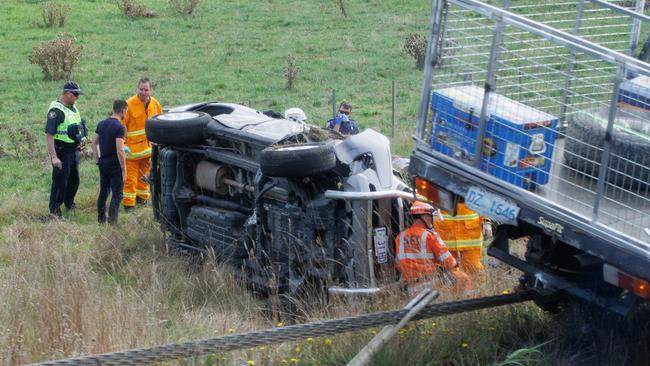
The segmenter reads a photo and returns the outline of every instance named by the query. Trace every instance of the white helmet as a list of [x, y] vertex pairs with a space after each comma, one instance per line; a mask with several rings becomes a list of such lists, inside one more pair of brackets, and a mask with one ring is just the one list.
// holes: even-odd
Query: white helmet
[[284, 115], [285, 119], [292, 120], [298, 122], [305, 122], [307, 118], [307, 117], [303, 110], [299, 108], [295, 107], [287, 109], [284, 113]]

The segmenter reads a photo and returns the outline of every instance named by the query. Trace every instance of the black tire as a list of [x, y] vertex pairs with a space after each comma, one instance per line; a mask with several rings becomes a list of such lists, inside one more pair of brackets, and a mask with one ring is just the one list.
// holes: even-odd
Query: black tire
[[161, 114], [148, 119], [145, 126], [145, 130], [148, 140], [155, 143], [164, 145], [179, 146], [199, 143], [205, 140], [205, 128], [212, 119], [211, 116], [203, 112], [189, 111], [183, 112], [170, 112]]
[[304, 177], [311, 176], [326, 172], [332, 169], [336, 166], [336, 157], [334, 151], [334, 142], [331, 141], [323, 143], [309, 143], [297, 145], [285, 145], [268, 147], [262, 151], [260, 158], [260, 168], [263, 174], [273, 177]]
[[[625, 129], [614, 129], [612, 133], [612, 140], [608, 170], [607, 181], [623, 188], [646, 190], [650, 184], [650, 129], [648, 125], [650, 118], [650, 112], [635, 109], [619, 108], [617, 115], [616, 125], [626, 125]], [[569, 166], [595, 179], [597, 178], [605, 139], [609, 109], [605, 107], [588, 109], [577, 113], [573, 116], [567, 130], [567, 137], [564, 150], [564, 158]]]

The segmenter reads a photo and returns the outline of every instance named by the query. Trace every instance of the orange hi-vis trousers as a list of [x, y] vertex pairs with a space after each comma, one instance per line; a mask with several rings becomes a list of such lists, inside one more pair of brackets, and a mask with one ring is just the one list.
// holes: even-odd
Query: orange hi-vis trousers
[[130, 159], [126, 159], [126, 167], [127, 175], [123, 190], [123, 205], [126, 207], [135, 206], [136, 200], [136, 196], [147, 201], [150, 197], [149, 184], [141, 178], [144, 176], [148, 176], [150, 171], [150, 158], [146, 156], [146, 158], [134, 160]]

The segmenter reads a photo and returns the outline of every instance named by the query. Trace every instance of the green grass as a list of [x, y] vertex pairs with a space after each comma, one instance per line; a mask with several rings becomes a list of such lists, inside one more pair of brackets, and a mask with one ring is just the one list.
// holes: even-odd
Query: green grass
[[[331, 90], [336, 89], [338, 100], [349, 100], [355, 107], [354, 114], [363, 127], [373, 127], [389, 133], [390, 121], [390, 80], [397, 80], [399, 93], [397, 106], [399, 129], [405, 133], [413, 131], [421, 84], [421, 73], [415, 69], [413, 59], [401, 52], [401, 44], [410, 32], [425, 32], [428, 22], [430, 3], [414, 1], [347, 1], [348, 18], [343, 18], [334, 2], [294, 1], [203, 1], [198, 7], [196, 16], [183, 19], [170, 10], [166, 1], [142, 1], [159, 16], [146, 19], [129, 19], [121, 15], [113, 0], [81, 1], [66, 1], [73, 9], [63, 28], [41, 28], [34, 25], [40, 18], [40, 3], [9, 0], [0, 4], [0, 16], [3, 60], [0, 66], [0, 121], [29, 127], [35, 133], [42, 132], [47, 105], [60, 94], [62, 81], [44, 81], [40, 69], [27, 60], [32, 48], [64, 31], [76, 36], [83, 47], [82, 58], [72, 75], [86, 93], [77, 104], [93, 128], [109, 111], [112, 99], [133, 96], [138, 78], [147, 75], [154, 81], [154, 94], [165, 107], [206, 100], [252, 103], [258, 109], [270, 108], [280, 111], [293, 106], [304, 108], [312, 123], [323, 125], [331, 113]], [[284, 70], [288, 55], [294, 55], [299, 69], [295, 90], [287, 91]]]
[[[402, 41], [412, 32], [425, 33], [430, 11], [430, 1], [345, 0], [349, 18], [342, 17], [335, 1], [230, 1], [202, 0], [195, 16], [184, 19], [171, 12], [165, 0], [143, 0], [158, 16], [150, 19], [126, 19], [112, 0], [66, 0], [72, 9], [64, 28], [39, 28], [41, 0], [7, 0], [0, 2], [0, 122], [16, 129], [24, 127], [39, 137], [33, 156], [0, 157], [0, 350], [0, 364], [15, 364], [187, 340], [269, 327], [274, 324], [262, 311], [263, 302], [251, 296], [231, 275], [231, 270], [213, 262], [198, 263], [166, 255], [162, 236], [148, 209], [122, 215], [116, 228], [95, 225], [95, 202], [98, 186], [97, 167], [88, 159], [82, 160], [77, 212], [65, 214], [65, 222], [44, 221], [49, 193], [51, 168], [45, 157], [43, 130], [47, 105], [60, 94], [63, 81], [44, 81], [40, 69], [26, 60], [32, 48], [64, 31], [76, 36], [84, 47], [81, 60], [72, 76], [87, 93], [77, 103], [92, 130], [108, 113], [113, 99], [132, 96], [139, 78], [148, 75], [154, 82], [154, 94], [165, 107], [206, 100], [252, 103], [255, 108], [280, 111], [293, 106], [303, 107], [313, 124], [323, 125], [331, 114], [330, 93], [335, 88], [338, 100], [348, 100], [355, 106], [354, 115], [363, 127], [372, 127], [387, 134], [390, 130], [390, 80], [397, 80], [397, 129], [392, 150], [404, 155], [409, 154], [421, 86], [421, 73], [414, 68], [415, 61], [401, 52]], [[530, 303], [420, 322], [405, 329], [378, 354], [375, 365], [420, 365], [571, 364], [576, 355], [561, 347], [564, 333], [572, 333]], [[367, 331], [214, 355], [178, 362], [184, 365], [239, 365], [252, 359], [257, 364], [339, 365], [349, 360], [378, 330]], [[335, 317], [366, 311], [401, 307], [405, 301], [397, 293], [383, 300], [358, 304], [336, 301], [312, 316], [316, 318]], [[498, 293], [515, 285], [517, 276], [502, 268], [493, 269], [485, 293]], [[285, 89], [284, 69], [287, 56], [295, 55], [299, 72], [294, 91]], [[14, 146], [3, 135], [0, 147], [12, 154]]]

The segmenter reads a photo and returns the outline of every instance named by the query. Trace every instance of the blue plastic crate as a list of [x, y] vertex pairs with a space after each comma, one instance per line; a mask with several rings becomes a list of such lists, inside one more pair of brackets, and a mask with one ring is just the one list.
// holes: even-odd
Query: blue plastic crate
[[[557, 117], [492, 92], [488, 106], [488, 117], [484, 150], [481, 169], [500, 179], [523, 188], [531, 189], [538, 185], [548, 184], [556, 135]], [[453, 87], [437, 90], [432, 93], [431, 106], [433, 113], [433, 128], [430, 143], [435, 150], [462, 160], [473, 160], [474, 156], [484, 92], [481, 88], [471, 85]]]
[[650, 110], [650, 77], [644, 76], [640, 76], [621, 83], [618, 101], [629, 106], [635, 107], [647, 110]]

